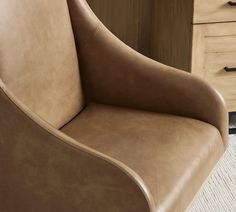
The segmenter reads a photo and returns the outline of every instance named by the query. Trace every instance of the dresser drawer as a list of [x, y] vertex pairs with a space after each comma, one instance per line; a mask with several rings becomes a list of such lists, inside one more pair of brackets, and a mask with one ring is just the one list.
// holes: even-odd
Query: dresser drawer
[[[205, 79], [213, 85], [224, 97], [226, 101], [229, 111], [236, 111], [236, 46], [236, 23], [231, 23], [209, 24], [195, 25], [193, 31], [193, 40], [192, 63], [192, 73], [201, 77]], [[229, 69], [227, 72], [224, 67], [228, 67]]]
[[[236, 21], [236, 5], [232, 5], [228, 4], [229, 0], [195, 0], [194, 3], [194, 13], [193, 22], [196, 23], [202, 23], [217, 22]], [[236, 1], [232, 1], [232, 2], [236, 2]]]

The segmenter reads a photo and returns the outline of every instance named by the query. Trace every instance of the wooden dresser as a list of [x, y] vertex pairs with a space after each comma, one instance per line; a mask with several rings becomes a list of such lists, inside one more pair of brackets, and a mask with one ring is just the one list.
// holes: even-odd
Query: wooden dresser
[[190, 72], [203, 78], [212, 84], [224, 97], [229, 111], [236, 111], [236, 1], [218, 0], [154, 0], [153, 4], [152, 41], [151, 45], [152, 49], [151, 54], [152, 58], [164, 63]]

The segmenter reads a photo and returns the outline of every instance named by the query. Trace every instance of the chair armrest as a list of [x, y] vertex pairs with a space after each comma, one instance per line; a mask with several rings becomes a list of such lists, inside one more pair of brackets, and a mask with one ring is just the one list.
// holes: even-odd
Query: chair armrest
[[71, 0], [69, 2], [70, 13], [77, 46], [83, 85], [85, 89], [88, 101], [93, 101], [147, 110], [184, 116], [200, 120], [209, 123], [218, 128], [223, 138], [225, 145], [227, 145], [228, 121], [227, 112], [224, 101], [220, 95], [210, 86], [202, 80], [186, 72], [169, 67], [152, 60], [138, 53], [130, 48], [118, 39], [110, 32], [106, 28], [97, 18], [91, 10], [85, 1]]
[[22, 105], [6, 88], [0, 81], [0, 174], [0, 211], [56, 211], [60, 212], [69, 211], [82, 211], [86, 212], [95, 211], [101, 212], [120, 211], [146, 212], [153, 211], [153, 200], [141, 179], [134, 172], [124, 165], [75, 141], [47, 124]]

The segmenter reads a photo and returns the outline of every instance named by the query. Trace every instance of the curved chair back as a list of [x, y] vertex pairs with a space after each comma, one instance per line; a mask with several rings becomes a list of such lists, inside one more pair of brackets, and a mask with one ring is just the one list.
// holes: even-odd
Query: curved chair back
[[59, 128], [65, 124], [75, 116], [83, 108], [83, 96], [81, 87], [79, 69], [76, 50], [67, 2], [66, 0], [0, 0], [0, 78], [14, 94], [21, 101], [31, 110], [55, 127]]

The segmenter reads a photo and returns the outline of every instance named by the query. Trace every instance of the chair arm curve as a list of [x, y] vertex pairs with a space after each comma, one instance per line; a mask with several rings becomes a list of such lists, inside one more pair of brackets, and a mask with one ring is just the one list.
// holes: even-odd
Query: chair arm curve
[[0, 211], [46, 211], [44, 212], [55, 211], [61, 212], [68, 211], [81, 211], [85, 212], [100, 211], [106, 212], [113, 211], [127, 211], [154, 212], [154, 204], [149, 192], [139, 176], [123, 164], [83, 145], [50, 126], [22, 105], [0, 80], [0, 174]]
[[228, 116], [224, 101], [220, 94], [204, 81], [186, 72], [167, 66], [143, 56], [126, 45], [113, 35], [98, 19], [89, 7], [85, 0], [68, 0], [71, 18], [77, 47], [83, 86], [85, 88], [87, 100], [108, 104], [111, 104], [152, 111], [173, 114], [198, 119], [213, 125], [219, 130], [222, 136], [225, 146], [227, 146], [228, 132]]

